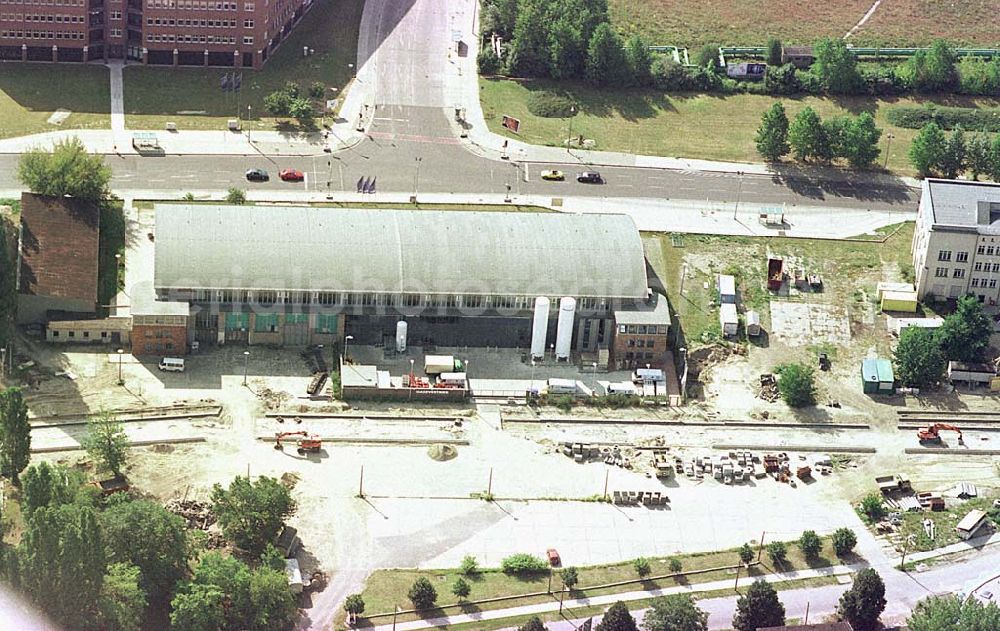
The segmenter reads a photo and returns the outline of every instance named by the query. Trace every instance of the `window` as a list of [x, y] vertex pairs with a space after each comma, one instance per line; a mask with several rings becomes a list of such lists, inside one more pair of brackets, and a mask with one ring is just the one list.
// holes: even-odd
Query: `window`
[[72, 338], [75, 337], [75, 332], [73, 331], [69, 331], [68, 333], [68, 337]]
[[115, 28], [117, 29], [111, 29], [111, 37], [121, 37], [122, 33], [122, 31], [123, 30]]
[[994, 253], [994, 246], [989, 246], [988, 248], [987, 246], [986, 254], [989, 255], [993, 255]]
[[1000, 263], [994, 263], [992, 267], [992, 273], [996, 273], [1000, 272]]
[[248, 12], [253, 12], [255, 9], [254, 3], [250, 2], [245, 2], [244, 5], [244, 10]]
[[337, 315], [331, 315], [317, 314], [316, 319], [316, 326], [315, 331], [322, 333], [330, 333], [336, 330], [337, 326]]
[[244, 19], [244, 28], [253, 28], [254, 26], [254, 20], [250, 19], [246, 19], [245, 21]]
[[119, 20], [123, 17], [121, 11], [114, 10], [116, 11], [110, 11], [110, 16], [112, 20]]
[[989, 282], [989, 287], [992, 288], [996, 288], [997, 286], [997, 282], [999, 282], [995, 279], [991, 279]]
[[635, 347], [636, 343], [636, 340], [634, 339], [628, 339], [627, 344], [628, 347]]
[[630, 360], [634, 359], [635, 354], [632, 352], [627, 352], [626, 355], [626, 359], [629, 360]]
[[59, 337], [60, 333], [60, 332], [56, 330], [57, 331], [53, 331], [52, 334], [53, 337]]
[[622, 325], [624, 324], [618, 326], [618, 333], [623, 334], [626, 332], [626, 325]]
[[960, 278], [964, 278], [965, 276], [965, 270], [961, 268], [955, 268], [954, 267], [952, 276], [957, 279]]
[[946, 277], [948, 276], [948, 272], [947, 268], [938, 267], [935, 271], [935, 276], [938, 277]]
[[90, 331], [84, 331], [83, 334], [83, 338], [87, 339], [88, 338], [90, 337], [89, 332]]
[[979, 279], [977, 278], [973, 278], [971, 281], [971, 287], [979, 287]]
[[976, 262], [974, 265], [974, 271], [982, 271], [983, 266], [982, 262]]
[[977, 249], [977, 254], [981, 255], [985, 254], [986, 245], [979, 245]]
[[968, 252], [960, 252], [956, 253], [956, 262], [962, 263], [963, 262], [967, 262], [968, 260]]
[[951, 251], [941, 250], [938, 254], [938, 261], [951, 261]]
[[253, 45], [254, 38], [251, 36], [244, 36], [243, 39], [243, 44], [246, 45]]

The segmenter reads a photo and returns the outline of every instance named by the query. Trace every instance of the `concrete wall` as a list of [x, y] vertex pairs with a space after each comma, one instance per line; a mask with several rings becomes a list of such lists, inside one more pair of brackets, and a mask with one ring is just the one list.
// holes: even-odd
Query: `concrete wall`
[[348, 386], [343, 388], [342, 396], [344, 400], [395, 401], [422, 402], [460, 402], [466, 400], [469, 391], [458, 389], [430, 388], [381, 388]]

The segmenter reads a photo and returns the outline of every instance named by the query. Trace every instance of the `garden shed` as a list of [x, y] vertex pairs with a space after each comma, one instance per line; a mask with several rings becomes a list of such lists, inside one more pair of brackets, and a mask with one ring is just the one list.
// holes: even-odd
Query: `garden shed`
[[894, 389], [894, 375], [892, 366], [890, 361], [886, 359], [864, 359], [861, 368], [861, 373], [863, 385], [863, 392], [866, 394], [891, 394]]

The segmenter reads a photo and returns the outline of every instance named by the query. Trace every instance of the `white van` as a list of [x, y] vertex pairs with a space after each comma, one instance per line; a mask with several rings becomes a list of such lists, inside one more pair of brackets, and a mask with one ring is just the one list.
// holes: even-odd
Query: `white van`
[[158, 366], [159, 370], [163, 371], [178, 372], [184, 372], [185, 366], [185, 360], [180, 358], [163, 357]]

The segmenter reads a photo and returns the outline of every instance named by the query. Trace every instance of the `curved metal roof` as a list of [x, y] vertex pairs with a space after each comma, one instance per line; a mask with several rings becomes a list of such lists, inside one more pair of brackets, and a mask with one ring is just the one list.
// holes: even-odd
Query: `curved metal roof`
[[155, 287], [159, 290], [197, 288], [314, 291], [645, 298], [647, 285], [645, 261], [640, 236], [632, 219], [625, 215], [421, 210], [349, 209], [294, 206], [246, 206], [159, 204], [155, 208]]

